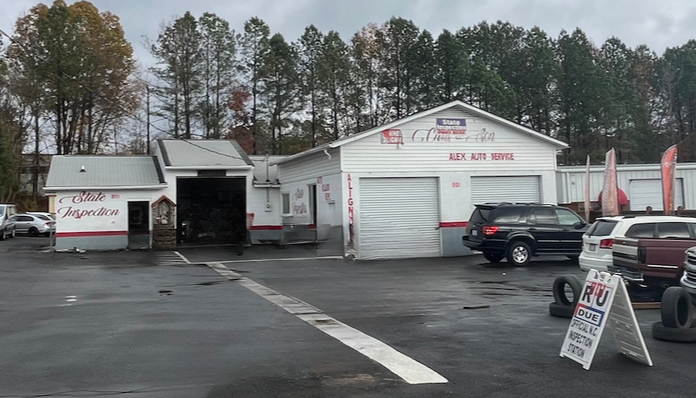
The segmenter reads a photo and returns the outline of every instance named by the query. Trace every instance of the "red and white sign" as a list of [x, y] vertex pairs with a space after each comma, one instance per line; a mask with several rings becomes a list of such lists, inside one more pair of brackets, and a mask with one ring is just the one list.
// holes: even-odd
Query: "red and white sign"
[[677, 155], [677, 146], [673, 145], [664, 152], [661, 162], [661, 166], [662, 186], [664, 211], [665, 215], [673, 215], [675, 210], [675, 186]]
[[615, 216], [620, 214], [619, 195], [617, 175], [616, 156], [613, 148], [606, 153], [604, 177], [604, 186], [602, 192], [602, 216]]
[[397, 129], [388, 129], [381, 132], [381, 136], [380, 136], [382, 144], [403, 144], [403, 135], [401, 130]]
[[514, 161], [515, 159], [514, 153], [510, 152], [495, 152], [491, 153], [475, 152], [470, 153], [460, 152], [449, 153], [449, 161]]

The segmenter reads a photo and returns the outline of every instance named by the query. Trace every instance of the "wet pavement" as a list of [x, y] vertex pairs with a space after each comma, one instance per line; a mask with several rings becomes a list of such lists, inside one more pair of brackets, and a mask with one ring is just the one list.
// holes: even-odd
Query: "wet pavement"
[[[590, 371], [558, 355], [569, 321], [548, 316], [553, 278], [566, 274], [584, 275], [576, 265], [564, 258], [538, 259], [526, 267], [488, 264], [481, 256], [365, 262], [319, 256], [313, 246], [236, 248], [230, 247], [179, 249], [186, 261], [177, 261], [172, 253], [130, 252], [52, 253], [42, 250], [48, 239], [21, 237], [0, 244], [0, 397], [58, 396], [209, 397], [553, 397], [562, 396], [663, 397], [692, 396], [691, 376], [696, 370], [693, 360], [696, 346], [653, 340], [650, 325], [659, 319], [659, 310], [637, 310], [637, 317], [655, 366], [651, 368], [634, 362], [619, 353], [609, 331], [605, 333]], [[444, 376], [449, 383], [410, 385], [380, 365], [206, 266], [205, 262], [222, 262], [228, 268], [279, 293], [300, 299], [334, 318], [377, 339]]]

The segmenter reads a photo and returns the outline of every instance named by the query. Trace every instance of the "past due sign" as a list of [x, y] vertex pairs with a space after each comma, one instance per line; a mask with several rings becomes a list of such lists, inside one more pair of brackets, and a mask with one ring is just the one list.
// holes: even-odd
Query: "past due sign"
[[609, 324], [620, 350], [626, 355], [635, 360], [653, 366], [643, 339], [625, 286], [619, 276], [591, 270], [588, 275], [562, 346], [560, 356], [569, 358], [583, 365], [584, 369], [589, 370], [603, 332], [605, 325]]

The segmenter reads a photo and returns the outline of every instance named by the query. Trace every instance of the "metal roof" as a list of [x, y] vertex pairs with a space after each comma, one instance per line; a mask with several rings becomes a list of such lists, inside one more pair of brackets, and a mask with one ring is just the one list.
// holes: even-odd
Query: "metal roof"
[[158, 144], [162, 153], [165, 166], [170, 167], [214, 167], [229, 168], [253, 166], [252, 162], [236, 141], [232, 140], [158, 140]]
[[165, 184], [164, 179], [156, 158], [152, 156], [105, 156], [91, 155], [85, 156], [55, 155], [52, 159], [48, 175], [45, 190], [65, 188], [74, 188], [111, 187], [115, 188], [122, 187], [151, 187]]
[[253, 175], [256, 182], [263, 183], [269, 182], [274, 184], [278, 179], [278, 172], [277, 167], [274, 163], [286, 158], [288, 156], [273, 156], [251, 155], [250, 158], [254, 165]]

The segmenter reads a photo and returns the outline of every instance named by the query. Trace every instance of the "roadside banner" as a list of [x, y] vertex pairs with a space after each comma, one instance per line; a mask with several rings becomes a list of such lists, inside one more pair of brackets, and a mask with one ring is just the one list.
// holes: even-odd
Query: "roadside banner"
[[590, 156], [587, 154], [586, 174], [585, 187], [585, 196], [584, 200], [585, 214], [585, 222], [590, 223], [590, 208], [591, 204], [590, 199]]
[[677, 158], [677, 146], [673, 145], [665, 151], [662, 157], [661, 164], [662, 188], [664, 212], [665, 215], [673, 215], [675, 210], [675, 192], [674, 194], [676, 173], [675, 173]]
[[602, 216], [614, 216], [620, 214], [619, 198], [618, 189], [617, 171], [615, 151], [613, 147], [611, 150], [606, 153], [604, 177], [604, 184], [602, 192]]
[[605, 326], [609, 324], [616, 341], [618, 347], [623, 354], [639, 362], [652, 366], [652, 361], [648, 352], [625, 286], [620, 276], [594, 270], [590, 270], [584, 285], [574, 314], [572, 318], [561, 349], [560, 356], [569, 358], [583, 365], [584, 370], [589, 370], [601, 338]]

